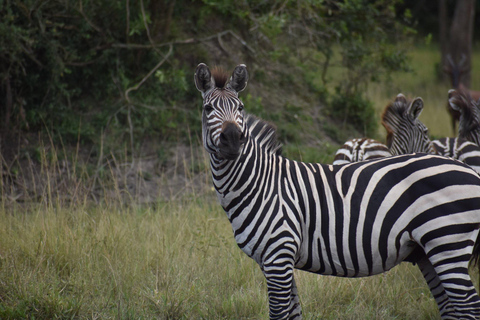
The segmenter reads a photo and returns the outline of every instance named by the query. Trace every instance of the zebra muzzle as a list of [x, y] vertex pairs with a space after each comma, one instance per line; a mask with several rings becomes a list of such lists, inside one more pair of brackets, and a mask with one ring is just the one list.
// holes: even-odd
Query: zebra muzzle
[[221, 156], [225, 159], [229, 160], [233, 160], [237, 158], [240, 154], [240, 150], [245, 141], [245, 137], [238, 126], [232, 122], [227, 122], [223, 125], [223, 129], [219, 137], [219, 142], [218, 151]]

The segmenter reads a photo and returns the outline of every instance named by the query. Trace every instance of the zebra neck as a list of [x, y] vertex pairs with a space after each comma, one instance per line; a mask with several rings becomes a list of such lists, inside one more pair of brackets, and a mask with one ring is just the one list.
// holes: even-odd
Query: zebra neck
[[267, 152], [260, 147], [255, 139], [247, 139], [240, 156], [235, 160], [220, 160], [215, 155], [211, 155], [211, 168], [214, 187], [216, 191], [219, 202], [230, 217], [233, 212], [237, 210], [237, 206], [241, 199], [248, 195], [252, 188], [267, 174], [266, 171], [271, 170], [270, 168], [273, 164], [271, 163], [273, 158], [281, 157]]

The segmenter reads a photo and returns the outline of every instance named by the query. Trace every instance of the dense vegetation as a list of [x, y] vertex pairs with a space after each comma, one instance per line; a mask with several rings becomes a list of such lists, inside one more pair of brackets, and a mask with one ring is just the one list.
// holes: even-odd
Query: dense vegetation
[[[376, 122], [372, 117], [372, 107], [362, 94], [366, 81], [379, 80], [392, 71], [406, 69], [405, 46], [398, 45], [411, 30], [401, 23], [409, 18], [408, 10], [399, 15], [395, 7], [399, 0], [308, 1], [233, 1], [229, 0], [125, 1], [93, 1], [85, 0], [27, 1], [2, 1], [0, 7], [0, 96], [5, 98], [0, 103], [1, 126], [4, 132], [36, 132], [47, 128], [68, 141], [97, 142], [102, 130], [111, 130], [117, 137], [130, 142], [129, 148], [135, 149], [136, 138], [148, 136], [175, 141], [188, 135], [187, 127], [195, 133], [200, 128], [197, 119], [197, 96], [191, 80], [194, 68], [200, 62], [231, 68], [239, 62], [249, 65], [254, 85], [264, 85], [266, 92], [256, 92], [254, 100], [263, 97], [263, 104], [257, 100], [257, 108], [264, 108], [278, 116], [292, 108], [292, 102], [269, 98], [285, 88], [305, 91], [304, 96], [311, 97], [328, 106], [327, 114], [352, 125], [363, 133], [370, 134], [375, 131]], [[338, 77], [327, 77], [329, 70], [341, 67], [348, 71]]]

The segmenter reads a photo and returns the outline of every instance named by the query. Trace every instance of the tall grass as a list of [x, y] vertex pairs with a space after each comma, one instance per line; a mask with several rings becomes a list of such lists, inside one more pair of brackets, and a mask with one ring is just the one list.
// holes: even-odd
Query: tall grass
[[[38, 206], [22, 207], [0, 213], [0, 319], [6, 319], [183, 319], [268, 319], [268, 307], [265, 281], [257, 264], [240, 251], [234, 241], [229, 223], [220, 207], [211, 199], [187, 198], [170, 203], [158, 203], [154, 206], [109, 207], [105, 206], [53, 207]], [[299, 271], [295, 274], [306, 319], [425, 319], [438, 317], [436, 306], [420, 273], [414, 266], [404, 264], [381, 276], [358, 279], [346, 279], [320, 276]]]
[[261, 276], [248, 258], [240, 255], [229, 232], [229, 225], [217, 206], [210, 201], [193, 200], [157, 204], [156, 208], [148, 207], [111, 208], [103, 206], [70, 208], [48, 208], [37, 206], [1, 212], [0, 241], [1, 258], [0, 279], [0, 319], [34, 318], [39, 319], [68, 318], [124, 319], [137, 318], [154, 319], [204, 318], [209, 319], [242, 316], [254, 318], [266, 310]]

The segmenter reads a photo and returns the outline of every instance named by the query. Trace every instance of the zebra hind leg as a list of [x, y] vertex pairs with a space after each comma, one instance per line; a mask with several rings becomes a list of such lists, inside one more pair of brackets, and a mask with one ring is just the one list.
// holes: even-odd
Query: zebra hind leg
[[[439, 241], [434, 240], [426, 244], [426, 255], [429, 261], [422, 260], [420, 267], [439, 306], [442, 319], [480, 319], [480, 299], [468, 273], [468, 268], [473, 246], [471, 239], [477, 237], [471, 237], [458, 239], [458, 234], [444, 237]], [[445, 295], [448, 296], [448, 303], [445, 299]], [[446, 241], [450, 236], [452, 241]]]
[[421, 259], [416, 262], [423, 276], [426, 281], [439, 309], [441, 315], [443, 319], [448, 319], [447, 314], [455, 311], [449, 302], [449, 299], [441, 282], [433, 266], [426, 256], [424, 255]]

